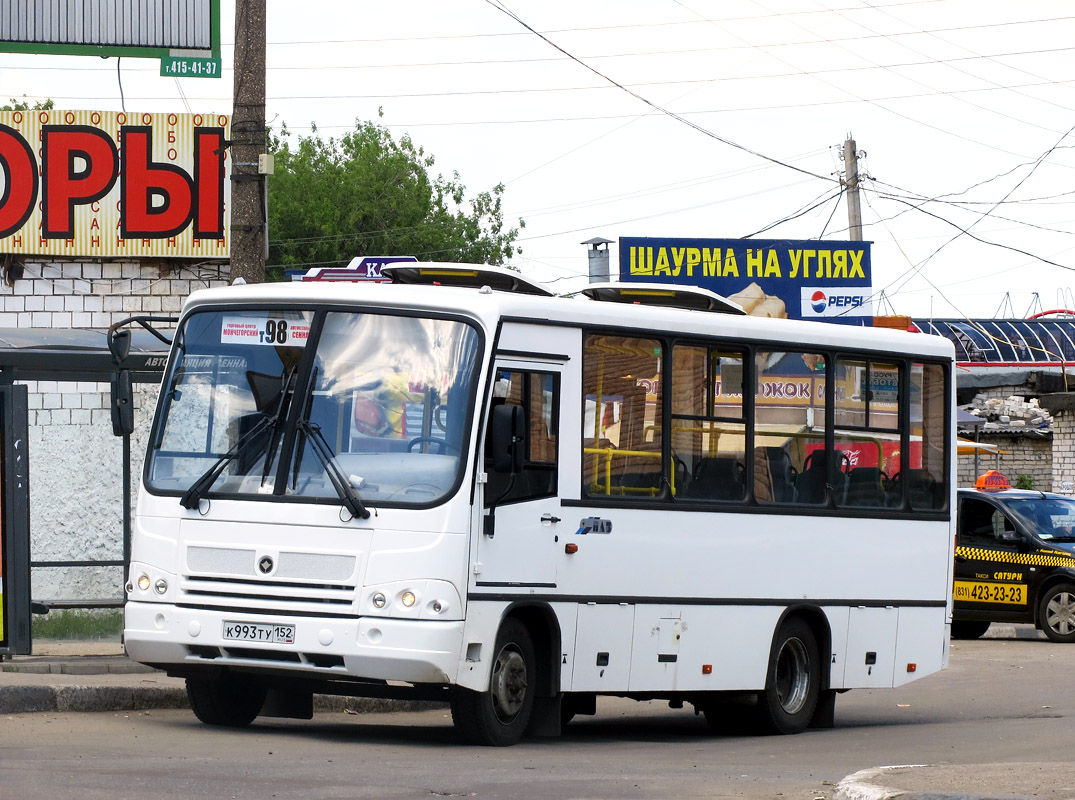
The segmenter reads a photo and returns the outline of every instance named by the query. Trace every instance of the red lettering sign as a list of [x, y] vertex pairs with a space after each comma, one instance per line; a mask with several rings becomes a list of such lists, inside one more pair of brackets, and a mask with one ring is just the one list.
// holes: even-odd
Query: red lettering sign
[[220, 128], [194, 128], [194, 179], [197, 190], [196, 207], [194, 211], [194, 222], [193, 235], [194, 239], [218, 239], [224, 237], [224, 163], [225, 143], [224, 130]]
[[0, 240], [19, 232], [40, 208], [40, 240], [74, 240], [79, 233], [87, 235], [101, 226], [96, 217], [84, 226], [77, 209], [88, 205], [95, 214], [101, 212], [101, 200], [118, 185], [119, 194], [117, 231], [120, 239], [140, 240], [146, 244], [170, 239], [172, 248], [178, 246], [176, 237], [190, 227], [190, 239], [225, 242], [225, 189], [226, 141], [224, 128], [195, 127], [191, 173], [177, 164], [154, 160], [152, 127], [120, 126], [116, 140], [106, 130], [86, 125], [43, 125], [40, 129], [40, 149], [37, 153], [24, 132], [0, 123]]
[[76, 205], [91, 203], [106, 195], [115, 183], [118, 158], [115, 144], [105, 132], [88, 126], [72, 126], [62, 127], [45, 125], [42, 129], [42, 197], [44, 210], [42, 233], [43, 238], [72, 238], [74, 234], [74, 209]]
[[166, 238], [183, 230], [190, 222], [192, 215], [193, 182], [184, 170], [174, 165], [151, 161], [152, 127], [123, 127], [120, 133], [122, 160], [121, 200], [124, 210], [121, 230], [124, 237], [143, 237]]
[[37, 198], [39, 177], [36, 159], [32, 148], [16, 130], [0, 124], [0, 168], [4, 176], [4, 190], [0, 200], [0, 238], [7, 237], [23, 226], [31, 214]]

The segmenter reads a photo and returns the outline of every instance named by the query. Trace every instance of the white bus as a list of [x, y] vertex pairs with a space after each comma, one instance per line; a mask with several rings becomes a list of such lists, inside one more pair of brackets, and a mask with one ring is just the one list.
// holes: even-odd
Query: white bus
[[393, 284], [315, 282], [248, 285], [197, 292], [185, 304], [165, 373], [137, 501], [123, 636], [130, 657], [186, 679], [192, 709], [204, 723], [239, 726], [260, 715], [310, 718], [313, 693], [445, 700], [465, 740], [506, 746], [526, 735], [555, 735], [575, 714], [593, 714], [600, 695], [689, 704], [715, 727], [733, 712], [781, 734], [833, 724], [835, 694], [855, 687], [896, 687], [947, 666], [953, 559], [953, 348], [940, 336], [753, 317], [705, 290], [625, 283], [596, 285], [577, 298], [559, 298], [505, 269], [414, 262], [384, 267]]

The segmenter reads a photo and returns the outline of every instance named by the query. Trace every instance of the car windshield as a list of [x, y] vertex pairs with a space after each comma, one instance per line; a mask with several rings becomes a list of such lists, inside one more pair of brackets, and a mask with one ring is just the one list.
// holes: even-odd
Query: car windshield
[[1045, 541], [1075, 542], [1075, 500], [1053, 496], [1039, 496], [1006, 500], [1007, 506], [1024, 521], [1039, 538]]
[[167, 379], [146, 473], [148, 486], [159, 492], [178, 492], [188, 508], [209, 496], [241, 496], [252, 499], [305, 498], [342, 502], [350, 508], [372, 505], [427, 505], [441, 500], [458, 485], [474, 400], [480, 338], [476, 328], [456, 320], [337, 311], [288, 310], [198, 311], [188, 318], [176, 337], [176, 356]]

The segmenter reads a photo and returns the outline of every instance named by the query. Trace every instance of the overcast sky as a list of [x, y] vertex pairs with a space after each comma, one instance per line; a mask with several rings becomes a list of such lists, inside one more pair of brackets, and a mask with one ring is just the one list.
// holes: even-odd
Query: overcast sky
[[[596, 236], [847, 239], [847, 206], [839, 196], [843, 141], [852, 133], [861, 154], [863, 238], [872, 241], [874, 289], [887, 299], [876, 310], [920, 316], [1016, 316], [1075, 304], [1075, 4], [1058, 0], [410, 0], [372, 3], [365, 0], [268, 0], [267, 120], [304, 135], [314, 123], [325, 136], [343, 134], [359, 119], [375, 119], [435, 155], [435, 172], [458, 176], [473, 194], [504, 182], [506, 220], [525, 219], [513, 265], [560, 292], [581, 289], [587, 281], [586, 239]], [[222, 0], [222, 79], [160, 78], [158, 61], [132, 58], [115, 59], [0, 54], [0, 98], [54, 99], [58, 108], [231, 113], [234, 1]]]

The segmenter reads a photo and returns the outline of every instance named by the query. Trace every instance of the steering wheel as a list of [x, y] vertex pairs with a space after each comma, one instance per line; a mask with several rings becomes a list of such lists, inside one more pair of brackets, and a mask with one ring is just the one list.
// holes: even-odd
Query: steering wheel
[[425, 444], [436, 445], [439, 454], [448, 454], [451, 446], [447, 440], [443, 438], [430, 436], [424, 436], [415, 438], [410, 440], [407, 446], [408, 452], [413, 452], [416, 445]]

